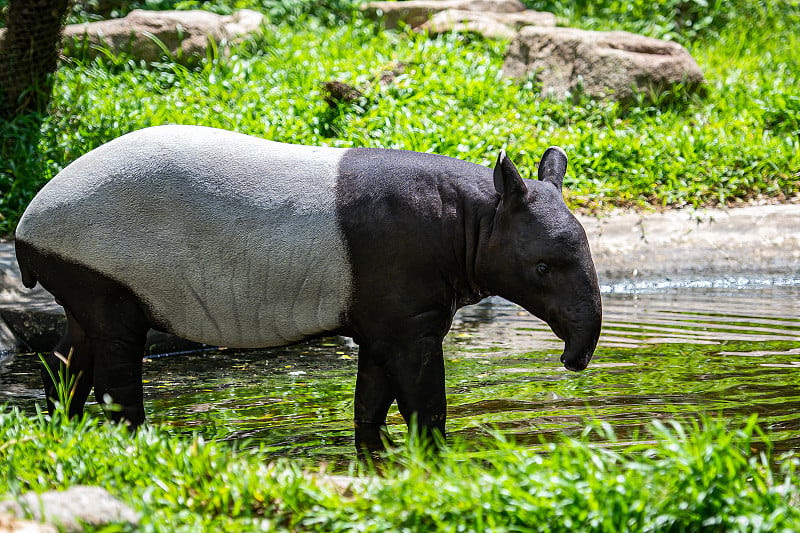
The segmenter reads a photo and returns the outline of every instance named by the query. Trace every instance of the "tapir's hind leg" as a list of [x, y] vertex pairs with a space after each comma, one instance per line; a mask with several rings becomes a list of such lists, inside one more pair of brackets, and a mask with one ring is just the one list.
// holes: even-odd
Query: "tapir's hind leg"
[[[16, 247], [17, 257], [22, 270], [26, 272], [28, 286], [37, 281], [48, 290], [67, 311], [68, 323], [67, 331], [55, 350], [67, 358], [73, 350], [70, 372], [80, 375], [70, 410], [71, 414], [79, 414], [93, 384], [98, 402], [116, 404], [118, 408], [109, 412], [113, 420], [127, 420], [134, 427], [144, 422], [144, 414], [141, 375], [145, 340], [150, 323], [142, 305], [131, 290], [109, 277], [55, 254], [43, 252], [17, 239]], [[42, 373], [48, 398], [54, 397], [55, 386], [46, 369]], [[51, 354], [47, 359], [47, 366], [56, 377], [61, 364], [57, 356]]]
[[141, 425], [145, 419], [142, 385], [142, 359], [149, 324], [137, 300], [125, 289], [108, 291], [97, 298], [84, 312], [84, 327], [90, 342], [93, 361], [93, 383], [97, 402], [106, 407], [107, 413], [115, 422], [124, 421], [134, 427]]
[[86, 401], [93, 384], [93, 364], [91, 350], [88, 340], [83, 330], [71, 314], [67, 311], [67, 325], [65, 333], [53, 350], [45, 359], [41, 373], [45, 389], [45, 393], [49, 412], [53, 415], [55, 408], [54, 401], [69, 402], [68, 413], [70, 417], [79, 416], [82, 412]]
[[116, 422], [124, 421], [134, 427], [141, 425], [145, 419], [142, 383], [142, 356], [146, 330], [141, 335], [94, 338], [93, 343], [96, 347], [94, 358], [94, 378], [95, 396], [98, 403], [105, 406], [108, 415]]

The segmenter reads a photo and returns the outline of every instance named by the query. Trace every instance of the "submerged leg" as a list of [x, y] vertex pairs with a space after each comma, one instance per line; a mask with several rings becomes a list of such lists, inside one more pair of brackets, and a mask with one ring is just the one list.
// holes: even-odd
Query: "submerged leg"
[[107, 414], [116, 422], [124, 421], [134, 428], [142, 424], [145, 419], [142, 382], [142, 360], [146, 331], [135, 338], [118, 338], [109, 337], [93, 339], [93, 343], [97, 348], [95, 352], [94, 378], [95, 396], [98, 403], [105, 406]]
[[147, 332], [149, 328], [148, 322], [137, 301], [129, 296], [104, 299], [94, 310], [96, 318], [89, 332], [94, 358], [94, 380], [95, 396], [98, 403], [109, 406], [107, 412], [113, 421], [124, 421], [134, 428], [142, 424], [145, 419], [142, 384], [142, 362]]
[[442, 339], [438, 337], [424, 337], [409, 342], [401, 346], [397, 346], [395, 355], [386, 363], [388, 376], [396, 394], [399, 410], [411, 429], [414, 423], [419, 434], [425, 441], [431, 441], [435, 433], [445, 435], [446, 410], [445, 377], [442, 344]]
[[359, 348], [358, 371], [354, 407], [355, 437], [356, 447], [361, 451], [373, 452], [385, 449], [384, 443], [391, 445], [386, 426], [386, 415], [394, 399], [394, 395], [391, 384], [386, 373], [386, 369], [377, 362], [374, 353], [365, 345]]

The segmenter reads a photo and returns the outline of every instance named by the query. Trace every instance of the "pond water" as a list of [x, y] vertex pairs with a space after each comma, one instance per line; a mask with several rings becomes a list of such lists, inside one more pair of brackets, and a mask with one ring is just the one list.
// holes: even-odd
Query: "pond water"
[[[611, 284], [603, 286], [604, 326], [598, 349], [588, 369], [578, 374], [564, 370], [558, 361], [563, 345], [542, 322], [510, 303], [495, 298], [461, 310], [445, 343], [448, 399], [448, 433], [478, 444], [491, 426], [531, 447], [558, 434], [578, 434], [590, 417], [611, 423], [621, 443], [644, 439], [642, 429], [652, 418], [696, 418], [702, 413], [734, 419], [758, 412], [762, 427], [773, 437], [779, 452], [800, 446], [800, 279], [739, 280], [727, 279], [710, 281]], [[221, 350], [171, 355], [146, 360], [144, 379], [148, 418], [177, 432], [197, 430], [212, 438], [247, 439], [270, 446], [276, 455], [337, 462], [348, 462], [353, 456], [352, 407], [358, 349], [346, 339], [330, 338], [286, 348], [244, 352]], [[31, 413], [42, 399], [35, 356], [22, 354], [4, 359], [0, 366], [0, 403], [7, 402]], [[401, 439], [406, 427], [394, 406], [388, 419], [392, 434]]]

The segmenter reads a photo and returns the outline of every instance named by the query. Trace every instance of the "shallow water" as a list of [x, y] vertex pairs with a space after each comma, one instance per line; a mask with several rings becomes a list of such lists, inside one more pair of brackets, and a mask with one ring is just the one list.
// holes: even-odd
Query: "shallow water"
[[[542, 322], [510, 303], [494, 298], [460, 311], [445, 344], [448, 397], [448, 430], [477, 444], [490, 426], [533, 447], [553, 435], [580, 432], [589, 417], [606, 421], [615, 429], [619, 442], [641, 441], [645, 424], [654, 418], [696, 418], [701, 412], [733, 419], [758, 412], [762, 427], [771, 434], [779, 451], [800, 447], [800, 292], [800, 280], [725, 280], [604, 285], [604, 325], [599, 347], [588, 369], [578, 374], [564, 370], [558, 361], [563, 345]], [[146, 360], [144, 379], [148, 418], [180, 432], [198, 429], [211, 438], [248, 439], [270, 446], [277, 455], [345, 462], [352, 457], [352, 406], [357, 350], [348, 340], [333, 338], [286, 348], [242, 353], [224, 350], [174, 355]], [[31, 413], [42, 399], [34, 356], [19, 355], [0, 362], [0, 403], [9, 402]], [[389, 415], [390, 431], [399, 438], [406, 429], [395, 407]]]

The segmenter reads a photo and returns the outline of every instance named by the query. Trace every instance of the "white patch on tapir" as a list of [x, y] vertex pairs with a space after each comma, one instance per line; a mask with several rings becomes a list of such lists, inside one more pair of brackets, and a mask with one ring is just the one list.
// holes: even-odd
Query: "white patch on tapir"
[[24, 214], [17, 231], [17, 237], [43, 251], [80, 263], [126, 285], [146, 304], [154, 318], [180, 336], [205, 343], [238, 347], [263, 347], [283, 344], [339, 327], [352, 290], [352, 276], [343, 235], [336, 216], [335, 195], [338, 162], [347, 150], [283, 144], [221, 130], [191, 126], [161, 126], [130, 133], [102, 146], [73, 162], [43, 188]]

